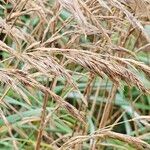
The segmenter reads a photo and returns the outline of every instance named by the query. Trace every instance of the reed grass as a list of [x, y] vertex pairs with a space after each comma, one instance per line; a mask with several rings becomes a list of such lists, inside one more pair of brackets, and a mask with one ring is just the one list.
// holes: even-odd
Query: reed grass
[[149, 60], [150, 34], [150, 0], [1, 0], [0, 3], [0, 149], [5, 150], [25, 150], [29, 149], [42, 150], [105, 150], [150, 150], [150, 64]]

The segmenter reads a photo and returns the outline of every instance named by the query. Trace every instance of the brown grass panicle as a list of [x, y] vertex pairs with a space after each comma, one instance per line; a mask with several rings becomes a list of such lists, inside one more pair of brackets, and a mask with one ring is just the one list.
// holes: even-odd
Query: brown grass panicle
[[[150, 85], [149, 80], [150, 74], [149, 57], [149, 53], [150, 33], [149, 35], [150, 4], [150, 0], [50, 0], [38, 0], [34, 1], [24, 0], [1, 0], [0, 5], [0, 90], [0, 147], [7, 149], [73, 149], [77, 150], [84, 149], [90, 149], [94, 150], [111, 148], [112, 149], [150, 149], [149, 143], [149, 119], [148, 117], [150, 113], [149, 90]], [[144, 120], [141, 116], [145, 116]]]

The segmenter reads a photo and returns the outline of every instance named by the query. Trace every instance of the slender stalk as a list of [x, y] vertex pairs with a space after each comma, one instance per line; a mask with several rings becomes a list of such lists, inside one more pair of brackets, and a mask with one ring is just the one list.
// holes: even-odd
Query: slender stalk
[[[41, 113], [41, 117], [39, 118], [41, 118], [39, 130], [38, 134], [37, 139], [35, 150], [40, 150], [40, 146], [42, 138], [43, 134], [42, 136], [44, 127], [46, 115], [46, 108], [48, 101], [49, 96], [48, 92], [45, 92], [45, 94], [43, 104]], [[49, 84], [49, 81], [48, 82]]]
[[99, 128], [101, 128], [105, 127], [108, 120], [111, 114], [110, 114], [112, 110], [112, 105], [116, 95], [117, 90], [117, 86], [113, 84], [111, 91], [109, 94], [106, 105], [105, 106], [102, 117], [100, 124], [99, 123]]

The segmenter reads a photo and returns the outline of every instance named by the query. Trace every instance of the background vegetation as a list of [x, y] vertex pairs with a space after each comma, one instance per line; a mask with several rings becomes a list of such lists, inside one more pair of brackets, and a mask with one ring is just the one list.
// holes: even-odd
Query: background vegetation
[[59, 150], [131, 150], [150, 150], [150, 84], [149, 80], [150, 76], [150, 61], [149, 57], [150, 43], [150, 0], [0, 0], [0, 150]]

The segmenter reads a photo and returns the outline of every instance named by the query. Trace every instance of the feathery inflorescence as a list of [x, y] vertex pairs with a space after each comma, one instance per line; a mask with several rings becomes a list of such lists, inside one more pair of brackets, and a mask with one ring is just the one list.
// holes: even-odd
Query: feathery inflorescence
[[115, 149], [150, 149], [149, 142], [149, 119], [136, 119], [150, 114], [149, 104], [150, 84], [149, 48], [150, 44], [150, 0], [42, 0], [2, 0], [0, 3], [0, 79], [1, 83], [0, 88], [0, 139], [1, 137], [0, 147], [7, 149], [37, 149], [89, 149], [96, 150], [111, 147]]

